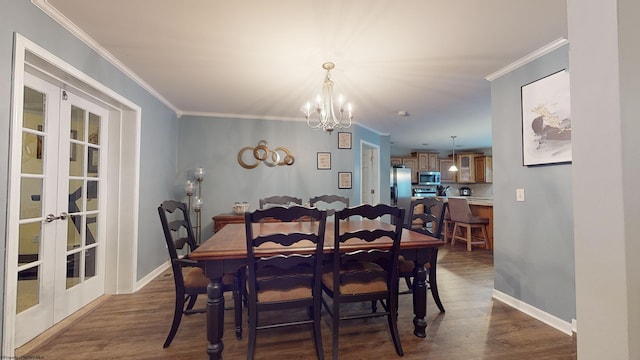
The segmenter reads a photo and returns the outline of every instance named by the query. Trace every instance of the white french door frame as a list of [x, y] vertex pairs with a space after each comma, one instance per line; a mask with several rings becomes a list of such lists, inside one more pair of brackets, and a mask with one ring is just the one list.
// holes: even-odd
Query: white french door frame
[[131, 293], [136, 290], [138, 228], [141, 110], [139, 106], [17, 33], [14, 37], [14, 50], [12, 94], [9, 180], [5, 264], [2, 352], [3, 356], [13, 356], [15, 352], [16, 289], [17, 279], [16, 275], [18, 260], [18, 242], [11, 239], [18, 239], [18, 215], [20, 179], [21, 153], [21, 125], [23, 114], [23, 95], [25, 71], [40, 73], [110, 108], [107, 123], [107, 128], [109, 143], [105, 166], [108, 170], [108, 177], [105, 181], [104, 190], [110, 200], [106, 205], [106, 226], [110, 231], [104, 244], [106, 253], [105, 294]]

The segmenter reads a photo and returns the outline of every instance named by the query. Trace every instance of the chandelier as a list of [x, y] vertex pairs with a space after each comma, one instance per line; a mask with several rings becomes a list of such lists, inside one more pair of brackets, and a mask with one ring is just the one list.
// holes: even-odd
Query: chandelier
[[351, 103], [345, 103], [344, 99], [341, 94], [337, 100], [338, 105], [337, 114], [334, 108], [333, 89], [333, 83], [330, 72], [336, 65], [331, 62], [326, 62], [321, 67], [326, 70], [325, 78], [322, 87], [322, 94], [317, 96], [315, 104], [312, 106], [310, 102], [306, 103], [301, 110], [304, 114], [306, 120], [309, 127], [316, 129], [322, 129], [330, 134], [335, 129], [350, 128], [353, 119]]

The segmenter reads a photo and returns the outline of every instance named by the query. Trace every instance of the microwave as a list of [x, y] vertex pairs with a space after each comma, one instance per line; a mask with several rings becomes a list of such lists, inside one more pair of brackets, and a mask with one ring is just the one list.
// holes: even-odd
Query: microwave
[[421, 185], [440, 185], [441, 183], [441, 173], [436, 171], [421, 171], [417, 173], [418, 180], [418, 184]]

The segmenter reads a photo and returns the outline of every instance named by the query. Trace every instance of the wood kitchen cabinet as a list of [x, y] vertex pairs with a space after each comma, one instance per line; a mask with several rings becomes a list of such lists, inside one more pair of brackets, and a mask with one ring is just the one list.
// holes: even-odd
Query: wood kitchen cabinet
[[391, 167], [398, 165], [402, 165], [403, 164], [402, 159], [401, 157], [391, 157], [390, 159], [390, 163]]
[[418, 162], [418, 158], [416, 157], [411, 157], [409, 158], [404, 158], [403, 157], [402, 162], [407, 168], [411, 169], [411, 181], [414, 185], [418, 182], [417, 180]]
[[451, 172], [448, 170], [453, 164], [453, 160], [451, 159], [439, 159], [439, 167], [441, 175], [441, 182], [446, 183], [456, 182], [456, 172]]
[[417, 171], [439, 171], [438, 154], [436, 153], [420, 152], [415, 154], [418, 160], [418, 167]]
[[459, 154], [457, 160], [457, 165], [459, 170], [458, 175], [457, 181], [460, 183], [472, 183], [476, 181], [475, 176], [475, 160], [474, 162], [475, 154]]
[[492, 156], [478, 156], [474, 158], [475, 168], [475, 182], [482, 183], [492, 183]]

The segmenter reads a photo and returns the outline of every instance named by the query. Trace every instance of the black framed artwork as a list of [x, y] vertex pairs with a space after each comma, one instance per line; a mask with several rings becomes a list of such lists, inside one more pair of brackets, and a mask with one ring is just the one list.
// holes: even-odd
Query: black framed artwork
[[338, 132], [338, 148], [341, 149], [351, 149], [352, 147], [352, 137], [350, 132]]
[[351, 189], [352, 187], [352, 172], [338, 172], [338, 188], [341, 189]]
[[317, 155], [317, 169], [320, 170], [330, 170], [331, 168], [331, 153], [329, 152], [318, 152]]

